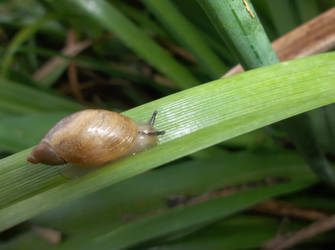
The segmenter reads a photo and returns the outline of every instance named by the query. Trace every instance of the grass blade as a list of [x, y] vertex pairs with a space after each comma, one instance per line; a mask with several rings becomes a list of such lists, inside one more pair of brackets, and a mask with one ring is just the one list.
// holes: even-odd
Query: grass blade
[[273, 21], [279, 35], [283, 35], [292, 30], [297, 26], [299, 25], [299, 22], [298, 17], [294, 10], [293, 5], [293, 1], [285, 0], [281, 1], [271, 0], [267, 2], [269, 6], [270, 10], [272, 14]]
[[[68, 181], [59, 179], [52, 168], [41, 165], [31, 166], [25, 159], [30, 149], [0, 160], [0, 197], [2, 201], [0, 213], [0, 226], [1, 230], [38, 214], [42, 212], [131, 177], [160, 165], [228, 139], [306, 111], [335, 102], [334, 70], [335, 58], [335, 53], [329, 53], [270, 66], [222, 79], [171, 95], [128, 111], [123, 113], [139, 121], [145, 121], [151, 114], [153, 110], [158, 110], [157, 129], [166, 131], [166, 135], [160, 137], [160, 145], [141, 153], [114, 163], [79, 179]], [[32, 178], [31, 170], [35, 171], [36, 176]], [[16, 188], [8, 192], [8, 187]], [[49, 179], [53, 186], [47, 185]]]
[[149, 64], [153, 65], [156, 69], [164, 74], [174, 82], [179, 88], [188, 88], [200, 83], [188, 70], [188, 69], [180, 64], [165, 50], [150, 38], [132, 22], [111, 4], [103, 0], [99, 1], [89, 0], [75, 0], [70, 2], [61, 0], [53, 3], [58, 10], [63, 12], [64, 8], [70, 11], [70, 15], [75, 13], [83, 17], [82, 21], [86, 18], [93, 19], [97, 24], [111, 32], [120, 38], [128, 47], [132, 49], [141, 57], [146, 60]]
[[[305, 182], [306, 186], [313, 184], [316, 180], [312, 172], [295, 153], [288, 152], [264, 153], [234, 153], [221, 150], [220, 156], [210, 157], [206, 159], [179, 162], [141, 175], [117, 184], [81, 199], [41, 215], [31, 221], [35, 225], [47, 225], [58, 230], [69, 237], [58, 246], [58, 249], [92, 249], [97, 240], [100, 239], [99, 244], [117, 249], [116, 244], [124, 246], [136, 245], [141, 242], [154, 239], [164, 234], [169, 235], [172, 240], [191, 232], [196, 228], [202, 228], [203, 224], [199, 225], [199, 218], [207, 225], [215, 218], [225, 217], [247, 207], [250, 202], [255, 202], [269, 196], [268, 189], [276, 189], [280, 192], [290, 192], [298, 188], [302, 188], [301, 183]], [[229, 203], [230, 200], [223, 199], [215, 205], [226, 205], [224, 209], [215, 209], [205, 217], [196, 215], [199, 211], [210, 210], [212, 202], [206, 202], [213, 198], [209, 194], [219, 194], [217, 198], [224, 197], [228, 198], [227, 191], [232, 190], [239, 192], [243, 191], [246, 186], [248, 190], [265, 186], [268, 190], [258, 189], [258, 194], [248, 198], [246, 202], [242, 199], [237, 203], [233, 204]], [[192, 198], [202, 202], [203, 206], [192, 207], [182, 201], [171, 203], [171, 198], [176, 196]], [[48, 243], [32, 236], [28, 249], [46, 248]], [[11, 246], [19, 249], [23, 247], [24, 241], [14, 240]], [[155, 227], [143, 227], [144, 222], [153, 223]], [[137, 236], [133, 238], [134, 230], [138, 229]], [[286, 184], [276, 188], [273, 184]], [[225, 234], [224, 241], [231, 237]], [[290, 182], [293, 189], [286, 187]], [[188, 216], [190, 209], [192, 214], [197, 216]], [[126, 216], [134, 218], [126, 221]], [[30, 237], [29, 232], [23, 237]], [[173, 219], [177, 223], [171, 223]]]
[[51, 92], [44, 91], [30, 87], [17, 83], [0, 78], [0, 86], [2, 87], [0, 93], [0, 107], [2, 111], [19, 114], [23, 114], [35, 112], [46, 112], [50, 111], [63, 112], [73, 112], [79, 110], [82, 106], [63, 97], [58, 96]]
[[18, 48], [28, 39], [36, 32], [40, 29], [40, 27], [53, 18], [53, 16], [51, 15], [47, 15], [39, 19], [34, 23], [26, 27], [19, 32], [14, 38], [11, 43], [8, 47], [4, 56], [1, 68], [1, 76], [6, 78], [7, 76], [8, 70], [13, 60], [13, 57]]
[[222, 38], [236, 55], [240, 62], [245, 69], [251, 69], [267, 65], [273, 64], [278, 62], [277, 56], [273, 50], [271, 45], [258, 18], [254, 9], [249, 1], [248, 8], [243, 4], [243, 1], [229, 1], [211, 0], [207, 1], [199, 0], [198, 1], [207, 13], [213, 24], [217, 29]]
[[[222, 35], [227, 40], [235, 47], [242, 64], [246, 69], [250, 69], [257, 67], [274, 64], [279, 61], [267, 37], [261, 24], [258, 19], [250, 2], [246, 0], [240, 1], [223, 2], [218, 0], [203, 1], [199, 0], [214, 24]], [[306, 114], [301, 114], [301, 117], [292, 118], [285, 121], [282, 124], [306, 160], [317, 175], [330, 186], [335, 187], [335, 170], [330, 167], [318, 144], [309, 120]]]
[[175, 39], [183, 45], [196, 57], [198, 61], [207, 71], [211, 77], [211, 79], [216, 79], [220, 77], [228, 68], [223, 64], [213, 51], [207, 46], [205, 41], [202, 37], [202, 35], [179, 11], [174, 4], [170, 1], [143, 0], [143, 2], [156, 16], [170, 31], [174, 35]]

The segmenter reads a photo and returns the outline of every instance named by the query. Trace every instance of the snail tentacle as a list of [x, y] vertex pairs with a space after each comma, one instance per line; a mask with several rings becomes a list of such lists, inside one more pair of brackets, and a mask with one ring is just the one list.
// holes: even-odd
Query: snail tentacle
[[153, 136], [164, 135], [165, 133], [165, 131], [139, 131], [138, 133], [141, 135]]
[[158, 111], [154, 111], [152, 115], [152, 116], [148, 122], [149, 125], [152, 126], [154, 125], [156, 117], [158, 113]]

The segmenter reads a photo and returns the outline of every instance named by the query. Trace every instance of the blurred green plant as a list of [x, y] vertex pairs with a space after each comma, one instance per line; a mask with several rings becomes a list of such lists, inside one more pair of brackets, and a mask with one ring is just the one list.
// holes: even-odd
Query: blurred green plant
[[[335, 56], [334, 52], [263, 67], [278, 62], [264, 30], [271, 32], [271, 38], [281, 35], [334, 5], [330, 2], [307, 1], [254, 1], [255, 10], [250, 1], [143, 1], [137, 2], [81, 0], [63, 1], [40, 0], [36, 1], [4, 1], [0, 7], [1, 80], [0, 103], [0, 149], [4, 155], [16, 153], [0, 160], [0, 231], [1, 249], [121, 249], [127, 248], [166, 249], [236, 249], [257, 248], [276, 235], [280, 222], [277, 218], [269, 218], [260, 214], [256, 216], [242, 212], [258, 203], [279, 195], [293, 204], [323, 210], [335, 210], [326, 186], [318, 185], [318, 198], [313, 193], [318, 179], [307, 166], [323, 160], [328, 164], [321, 179], [332, 185], [335, 132], [334, 106], [335, 96]], [[157, 147], [114, 163], [77, 179], [67, 179], [63, 174], [67, 166], [54, 167], [28, 164], [25, 160], [31, 149], [57, 120], [73, 112], [88, 107], [115, 109], [138, 121], [147, 120], [153, 110], [158, 110], [157, 127], [166, 131]], [[276, 124], [261, 130], [265, 126], [311, 110], [305, 116], [310, 122], [303, 120], [288, 129], [289, 133]], [[224, 74], [237, 59], [247, 68], [260, 68], [227, 78], [209, 82]], [[84, 40], [88, 40], [92, 43], [77, 55], [65, 54], [64, 49]], [[52, 245], [46, 233], [49, 229], [54, 229], [65, 235], [58, 244]], [[291, 220], [283, 231], [298, 230], [307, 223]], [[331, 242], [332, 238], [326, 236], [309, 241], [314, 246]], [[297, 146], [306, 159], [315, 159], [305, 164], [291, 143], [299, 141], [305, 142]], [[59, 65], [50, 62], [62, 59]], [[45, 80], [35, 77], [41, 73]], [[36, 231], [36, 225], [43, 230]]]

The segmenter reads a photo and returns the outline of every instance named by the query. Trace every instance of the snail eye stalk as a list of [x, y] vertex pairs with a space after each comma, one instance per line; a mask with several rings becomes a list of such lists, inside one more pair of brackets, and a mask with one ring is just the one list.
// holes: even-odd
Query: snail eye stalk
[[154, 111], [152, 116], [148, 122], [149, 125], [152, 126], [154, 125], [156, 117], [158, 112], [156, 111]]

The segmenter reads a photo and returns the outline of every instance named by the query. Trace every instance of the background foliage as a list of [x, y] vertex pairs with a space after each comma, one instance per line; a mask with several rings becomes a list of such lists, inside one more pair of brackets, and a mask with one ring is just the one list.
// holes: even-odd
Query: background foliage
[[[247, 249], [258, 248], [278, 234], [301, 229], [310, 223], [305, 211], [321, 212], [319, 218], [330, 215], [335, 209], [335, 203], [332, 197], [334, 183], [335, 125], [334, 107], [335, 97], [335, 53], [331, 52], [277, 64], [278, 60], [269, 43], [334, 6], [333, 1], [269, 1], [259, 0], [247, 1], [249, 12], [242, 1], [191, 1], [145, 0], [139, 1], [95, 0], [32, 0], [28, 1], [2, 1], [0, 8], [0, 61], [0, 121], [0, 203], [0, 249], [120, 249], [126, 248], [147, 249]], [[160, 139], [158, 146], [77, 178], [67, 178], [68, 165], [56, 167], [28, 164], [25, 159], [32, 149], [55, 122], [67, 115], [83, 108], [102, 108], [120, 112], [139, 121], [146, 121], [154, 110], [159, 110], [156, 127], [167, 132]], [[315, 249], [333, 243], [331, 235], [326, 233], [302, 243], [296, 249]], [[218, 79], [238, 62], [250, 71], [226, 78]], [[275, 200], [276, 207], [265, 211], [259, 208], [270, 198]], [[283, 201], [292, 213], [283, 215], [278, 207]], [[292, 119], [284, 120], [299, 114], [304, 114]]]

